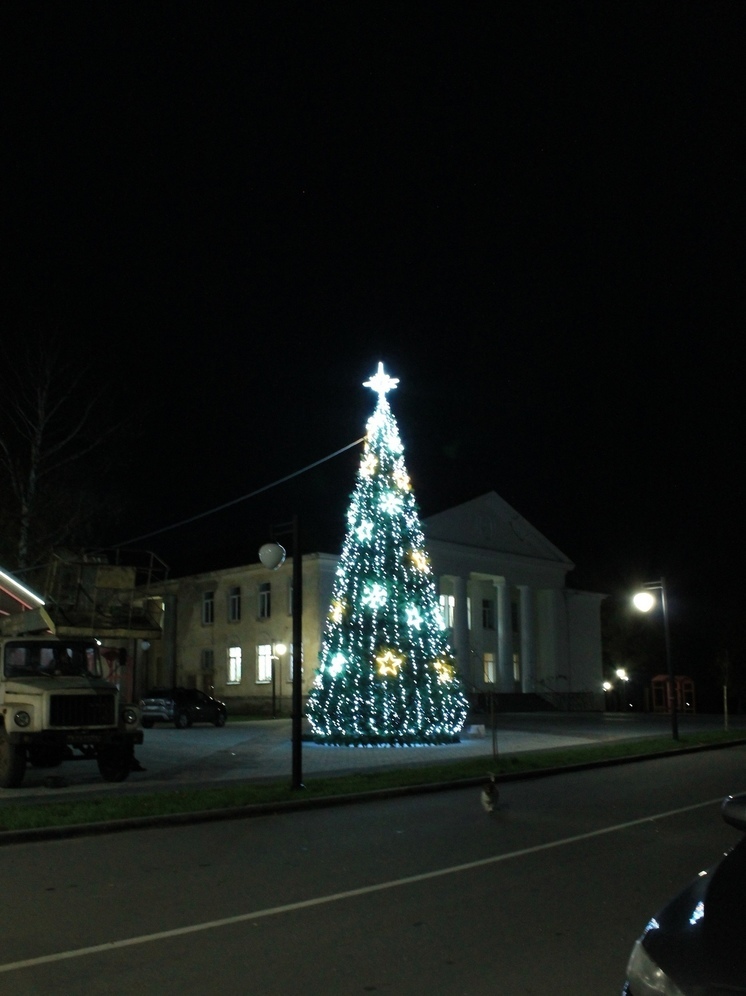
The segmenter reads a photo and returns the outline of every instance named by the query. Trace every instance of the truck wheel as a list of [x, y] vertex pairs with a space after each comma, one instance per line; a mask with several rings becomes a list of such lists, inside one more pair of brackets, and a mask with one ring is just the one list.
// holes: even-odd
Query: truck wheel
[[175, 719], [175, 724], [176, 728], [181, 729], [185, 729], [191, 726], [191, 721], [189, 716], [187, 712], [177, 712]]
[[103, 780], [110, 782], [121, 782], [127, 778], [131, 770], [132, 752], [130, 748], [112, 747], [106, 747], [99, 751], [97, 758], [98, 767]]
[[0, 787], [7, 788], [13, 788], [21, 785], [25, 773], [26, 763], [26, 753], [25, 748], [10, 743], [4, 727], [0, 727]]

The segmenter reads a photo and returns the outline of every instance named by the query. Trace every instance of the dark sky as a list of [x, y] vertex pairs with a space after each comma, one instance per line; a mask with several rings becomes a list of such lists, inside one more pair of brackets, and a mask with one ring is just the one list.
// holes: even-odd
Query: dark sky
[[[746, 6], [740, 2], [245, 3], [31, 3], [3, 4], [4, 181], [2, 185], [3, 342], [6, 349], [30, 334], [50, 336], [98, 366], [115, 408], [134, 413], [137, 437], [118, 444], [116, 483], [129, 505], [107, 542], [118, 543], [230, 501], [320, 459], [361, 436], [376, 398], [363, 384], [381, 359], [401, 384], [391, 397], [423, 516], [494, 489], [578, 564], [572, 583], [610, 592], [666, 574], [679, 620], [721, 608], [731, 623], [741, 613], [744, 258], [744, 54]], [[147, 541], [177, 572], [251, 561], [270, 524], [301, 512], [308, 549], [338, 550], [358, 458], [353, 450], [263, 497]]]

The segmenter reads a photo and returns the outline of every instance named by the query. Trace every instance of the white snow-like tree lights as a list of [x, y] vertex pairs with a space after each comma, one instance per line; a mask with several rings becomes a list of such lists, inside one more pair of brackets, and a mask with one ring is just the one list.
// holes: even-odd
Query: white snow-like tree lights
[[375, 375], [364, 384], [378, 394], [377, 406], [368, 423], [359, 472], [347, 516], [347, 531], [340, 560], [314, 682], [306, 710], [316, 741], [326, 744], [360, 746], [401, 746], [457, 742], [466, 717], [467, 705], [446, 633], [415, 500], [403, 458], [403, 447], [387, 395], [399, 382], [386, 374], [381, 362]]

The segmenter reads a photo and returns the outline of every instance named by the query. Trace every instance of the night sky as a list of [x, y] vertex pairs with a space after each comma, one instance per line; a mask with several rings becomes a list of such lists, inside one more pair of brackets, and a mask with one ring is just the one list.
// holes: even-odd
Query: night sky
[[[114, 410], [131, 419], [101, 486], [123, 498], [126, 507], [101, 543], [119, 544], [244, 496], [362, 437], [376, 396], [363, 385], [381, 360], [401, 384], [389, 397], [405, 444], [405, 456], [423, 517], [494, 489], [577, 564], [569, 583], [618, 595], [636, 581], [667, 577], [680, 654], [696, 630], [705, 654], [740, 635], [744, 432], [741, 359], [744, 309], [744, 54], [746, 7], [742, 2], [442, 3], [4, 3], [0, 18], [5, 116], [2, 191], [3, 353], [30, 335], [47, 336], [94, 367]], [[359, 454], [356, 448], [256, 499], [136, 544], [156, 550], [175, 574], [253, 561], [271, 526], [299, 512], [306, 550], [339, 551]]]

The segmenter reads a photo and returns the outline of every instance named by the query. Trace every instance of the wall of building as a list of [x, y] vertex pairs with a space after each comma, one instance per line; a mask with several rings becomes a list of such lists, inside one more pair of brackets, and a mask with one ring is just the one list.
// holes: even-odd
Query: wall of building
[[[232, 711], [271, 712], [289, 715], [290, 705], [293, 623], [291, 609], [292, 587], [292, 560], [288, 559], [275, 572], [257, 564], [203, 573], [167, 582], [163, 587], [164, 617], [162, 640], [151, 644], [143, 664], [145, 675], [141, 690], [170, 684], [199, 688], [225, 701]], [[311, 554], [303, 557], [303, 597], [302, 626], [304, 694], [310, 689], [331, 596], [337, 559], [323, 554]], [[273, 647], [274, 680], [259, 680], [257, 672], [257, 649], [261, 644]], [[240, 679], [232, 681], [229, 671], [229, 650], [239, 647], [241, 655]], [[204, 618], [205, 594], [212, 594], [212, 616]], [[260, 591], [262, 585], [269, 585], [269, 616]], [[235, 618], [235, 597], [236, 589], [240, 599], [239, 618]], [[278, 653], [278, 645], [285, 645], [284, 653]]]
[[[436, 517], [438, 537], [425, 538], [438, 594], [453, 602], [448, 634], [468, 692], [538, 693], [561, 708], [603, 709], [600, 615], [601, 595], [567, 590], [565, 578], [574, 565], [494, 494]], [[257, 563], [169, 581], [162, 587], [165, 610], [162, 646], [152, 646], [146, 661], [149, 687], [173, 683], [200, 688], [226, 701], [233, 712], [252, 711], [290, 713], [292, 624], [291, 605], [292, 562], [288, 560], [274, 572]], [[303, 556], [303, 691], [306, 696], [312, 684], [329, 608], [338, 557], [317, 553]], [[284, 644], [289, 652], [274, 654], [273, 680], [257, 680], [257, 646]], [[228, 659], [229, 647], [241, 648], [241, 680], [230, 681]], [[265, 618], [260, 610], [260, 585], [271, 585], [271, 613]], [[232, 588], [241, 590], [241, 619], [231, 619], [229, 608]], [[203, 619], [203, 599], [208, 591], [214, 592], [212, 621]], [[506, 550], [477, 545], [482, 542], [500, 543]], [[485, 674], [485, 654], [492, 654], [489, 674]]]
[[568, 630], [570, 708], [604, 711], [604, 694], [602, 688], [603, 665], [602, 660], [600, 606], [605, 596], [597, 593], [568, 590], [566, 595]]

